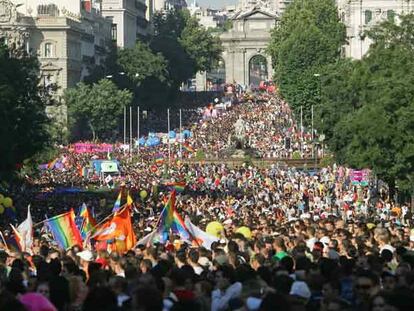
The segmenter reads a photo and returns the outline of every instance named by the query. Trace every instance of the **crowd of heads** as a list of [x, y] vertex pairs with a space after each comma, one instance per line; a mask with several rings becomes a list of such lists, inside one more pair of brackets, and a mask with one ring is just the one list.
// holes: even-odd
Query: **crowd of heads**
[[[365, 185], [353, 183], [349, 169], [337, 165], [319, 169], [294, 168], [276, 163], [265, 167], [256, 167], [251, 164], [235, 165], [187, 162], [179, 156], [169, 160], [164, 156], [165, 166], [153, 162], [157, 154], [167, 155], [167, 145], [152, 148], [141, 148], [139, 156], [117, 146], [110, 156], [119, 161], [121, 171], [108, 182], [92, 171], [85, 175], [79, 173], [79, 167], [87, 166], [92, 156], [106, 158], [107, 154], [77, 154], [68, 147], [62, 147], [60, 154], [66, 158], [64, 170], [43, 170], [26, 177], [24, 183], [10, 186], [9, 190], [15, 203], [19, 221], [23, 220], [30, 202], [35, 223], [85, 203], [99, 220], [109, 214], [117, 193], [114, 186], [119, 184], [133, 196], [132, 222], [138, 240], [154, 230], [169, 190], [165, 183], [185, 181], [185, 191], [177, 196], [176, 210], [204, 231], [211, 221], [223, 224], [217, 239], [209, 248], [186, 243], [172, 233], [167, 244], [139, 244], [124, 254], [79, 246], [64, 250], [59, 248], [41, 224], [35, 226], [33, 248], [26, 252], [13, 251], [0, 241], [0, 310], [154, 310], [211, 310], [215, 311], [238, 310], [412, 310], [414, 306], [414, 234], [411, 230], [412, 215], [408, 205], [395, 203], [386, 185], [371, 178]], [[212, 148], [219, 155], [227, 140], [228, 133], [234, 131], [233, 124], [241, 115], [247, 125], [246, 132], [251, 144], [262, 156], [285, 157], [294, 150], [304, 150], [289, 107], [275, 96], [264, 101], [248, 102], [233, 107], [214, 118], [206, 119], [193, 128], [193, 138], [187, 142], [195, 148]], [[6, 220], [2, 219], [1, 230], [7, 235], [9, 230]], [[292, 150], [286, 150], [284, 141], [289, 135]], [[240, 234], [239, 227], [249, 227], [250, 234]], [[69, 187], [83, 190], [75, 193], [64, 193]], [[172, 154], [177, 155], [180, 149], [178, 145], [173, 145]], [[192, 157], [191, 153], [182, 153], [183, 158]], [[104, 187], [107, 192], [96, 192]]]

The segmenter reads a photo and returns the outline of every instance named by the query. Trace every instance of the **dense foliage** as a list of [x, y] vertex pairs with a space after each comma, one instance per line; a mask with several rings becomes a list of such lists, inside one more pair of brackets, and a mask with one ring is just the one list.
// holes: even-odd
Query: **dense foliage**
[[304, 107], [305, 119], [309, 119], [311, 105], [316, 104], [319, 100], [318, 86], [319, 80], [313, 75], [321, 72], [324, 66], [335, 63], [339, 60], [341, 47], [345, 42], [345, 27], [339, 20], [335, 0], [296, 0], [287, 9], [277, 27], [272, 31], [271, 40], [267, 51], [272, 57], [276, 81], [282, 94], [296, 111], [300, 111], [300, 106]]
[[23, 50], [10, 50], [5, 45], [0, 45], [0, 135], [1, 139], [0, 150], [1, 159], [0, 164], [0, 173], [10, 172], [16, 168], [16, 165], [22, 163], [25, 159], [29, 158], [44, 148], [49, 139], [48, 126], [49, 121], [45, 113], [46, 103], [48, 100], [48, 94], [39, 85], [39, 65], [37, 59], [27, 55]]
[[[88, 137], [89, 139], [113, 139], [119, 131], [119, 124], [124, 107], [130, 105], [132, 98], [132, 94], [127, 90], [119, 90], [113, 82], [107, 79], [102, 79], [97, 83], [90, 85], [80, 83], [74, 88], [66, 90], [65, 95], [65, 101], [68, 105], [69, 119], [73, 133], [74, 138], [78, 137]], [[85, 132], [85, 128], [91, 130]], [[91, 136], [86, 136], [89, 132]]]
[[387, 181], [392, 189], [396, 185], [402, 188], [412, 190], [414, 185], [413, 177], [414, 169], [414, 29], [414, 15], [401, 16], [398, 24], [388, 20], [368, 31], [367, 35], [373, 42], [366, 56], [360, 61], [343, 61], [327, 69], [323, 82], [322, 106], [318, 108], [320, 115], [319, 129], [326, 135], [329, 146], [340, 162], [349, 164], [353, 167], [370, 167], [381, 178]]

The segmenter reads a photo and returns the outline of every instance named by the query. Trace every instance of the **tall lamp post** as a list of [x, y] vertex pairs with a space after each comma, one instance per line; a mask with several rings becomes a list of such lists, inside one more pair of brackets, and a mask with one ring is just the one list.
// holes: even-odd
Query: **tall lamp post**
[[[313, 145], [313, 156], [315, 159], [315, 166], [317, 162], [318, 153], [317, 155], [317, 144], [314, 133], [314, 107], [312, 104], [312, 136], [311, 134]], [[321, 103], [321, 75], [320, 73], [316, 73], [315, 72], [314, 77], [318, 79], [318, 99], [320, 105]]]

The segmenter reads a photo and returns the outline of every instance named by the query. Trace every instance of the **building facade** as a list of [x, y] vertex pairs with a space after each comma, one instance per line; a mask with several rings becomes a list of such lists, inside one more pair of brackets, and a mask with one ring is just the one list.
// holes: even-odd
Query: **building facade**
[[102, 0], [102, 15], [112, 21], [111, 32], [112, 40], [120, 47], [130, 48], [134, 46], [138, 38], [147, 36], [148, 32], [148, 22], [146, 18], [146, 14], [147, 8], [145, 0]]
[[398, 15], [405, 14], [413, 11], [414, 7], [414, 0], [337, 0], [337, 3], [340, 17], [342, 21], [346, 26], [348, 44], [342, 48], [344, 56], [356, 59], [361, 59], [368, 50], [372, 42], [369, 38], [364, 35], [364, 32], [373, 26], [388, 19], [398, 19]]
[[56, 101], [62, 105], [48, 107], [48, 112], [66, 118], [66, 108], [62, 102], [62, 96], [65, 89], [73, 87], [89, 73], [89, 69], [101, 63], [106, 57], [108, 44], [110, 40], [111, 22], [101, 16], [100, 6], [93, 2], [72, 0], [64, 1], [55, 1], [51, 5], [49, 1], [39, 0], [28, 0], [21, 6], [18, 0], [0, 0], [0, 36], [7, 44], [25, 48], [28, 52], [37, 56], [40, 63], [41, 84], [47, 88], [53, 89], [52, 94]]
[[146, 0], [147, 12], [146, 16], [147, 20], [151, 22], [152, 20], [153, 15], [158, 12], [162, 12], [167, 11], [171, 9], [182, 9], [187, 7], [187, 3], [186, 0]]

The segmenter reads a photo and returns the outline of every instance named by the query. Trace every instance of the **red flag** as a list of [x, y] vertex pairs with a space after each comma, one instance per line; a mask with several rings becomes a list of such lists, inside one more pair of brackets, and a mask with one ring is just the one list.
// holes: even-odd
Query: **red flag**
[[134, 247], [136, 243], [136, 239], [131, 222], [130, 209], [125, 207], [121, 212], [116, 213], [113, 217], [102, 225], [92, 237], [94, 239], [97, 241], [113, 241], [112, 247], [112, 251], [125, 252]]

